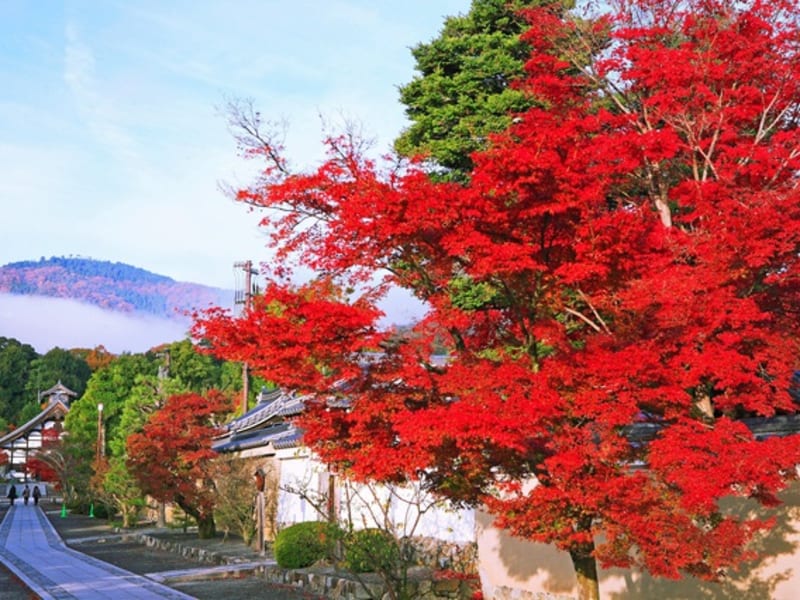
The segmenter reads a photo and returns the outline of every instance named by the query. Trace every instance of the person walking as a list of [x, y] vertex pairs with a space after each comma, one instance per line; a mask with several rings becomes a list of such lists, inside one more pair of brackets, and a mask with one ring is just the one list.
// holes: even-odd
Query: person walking
[[26, 505], [28, 505], [28, 503], [30, 495], [30, 490], [28, 485], [26, 484], [24, 487], [22, 494], [24, 503]]
[[7, 495], [7, 496], [10, 501], [10, 505], [14, 505], [15, 501], [17, 497], [17, 491], [15, 485], [12, 484], [9, 489]]
[[38, 505], [41, 494], [40, 490], [38, 486], [39, 485], [34, 485], [33, 492], [32, 490], [32, 495], [34, 503], [34, 505]]

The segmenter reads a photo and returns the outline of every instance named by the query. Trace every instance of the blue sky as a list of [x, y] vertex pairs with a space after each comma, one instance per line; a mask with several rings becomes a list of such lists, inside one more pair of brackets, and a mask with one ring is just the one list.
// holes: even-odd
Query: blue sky
[[250, 258], [258, 262], [269, 258], [254, 215], [221, 194], [218, 183], [246, 184], [253, 166], [237, 156], [235, 145], [217, 108], [229, 97], [252, 98], [264, 117], [288, 121], [287, 148], [293, 163], [312, 165], [320, 158], [321, 120], [353, 119], [377, 140], [378, 150], [386, 150], [406, 122], [396, 89], [415, 75], [409, 47], [436, 37], [446, 16], [468, 12], [470, 0], [294, 0], [173, 1], [169, 0], [0, 0], [0, 264], [49, 256], [74, 255], [128, 263], [180, 280], [230, 288], [234, 283], [232, 263]]

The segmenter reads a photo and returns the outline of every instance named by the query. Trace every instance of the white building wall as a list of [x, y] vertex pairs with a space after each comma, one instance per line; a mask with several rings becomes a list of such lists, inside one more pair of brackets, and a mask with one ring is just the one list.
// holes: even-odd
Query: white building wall
[[316, 461], [309, 460], [307, 452], [301, 449], [293, 449], [286, 451], [279, 451], [277, 455], [279, 467], [279, 485], [277, 515], [277, 526], [281, 528], [299, 522], [319, 520], [325, 518], [313, 506], [321, 501], [320, 474], [326, 472], [323, 466]]
[[[449, 542], [463, 543], [475, 541], [475, 512], [471, 510], [455, 510], [412, 487], [405, 488], [355, 485], [342, 481], [338, 476], [335, 480], [335, 491], [340, 519], [345, 522], [351, 521], [356, 529], [380, 526], [386, 528], [388, 520], [400, 535], [432, 537]], [[294, 449], [286, 451], [279, 451], [276, 456], [279, 460], [279, 486], [277, 521], [280, 528], [297, 522], [325, 519], [325, 499], [327, 495], [329, 473], [324, 465], [309, 455], [306, 449]], [[322, 508], [323, 513], [314, 508], [314, 504]]]
[[28, 448], [32, 450], [41, 448], [42, 444], [42, 432], [38, 430], [34, 430], [29, 433], [27, 440], [28, 440]]
[[[758, 559], [728, 571], [725, 580], [718, 582], [708, 582], [688, 576], [678, 581], [654, 577], [636, 570], [613, 569], [600, 571], [600, 597], [604, 600], [689, 600], [705, 598], [763, 600], [797, 600], [800, 596], [800, 483], [781, 496], [784, 505], [777, 511], [763, 512], [751, 501], [736, 500], [726, 503], [725, 509], [735, 513], [761, 517], [776, 516], [775, 527], [767, 534], [755, 540], [753, 547]], [[553, 546], [528, 542], [513, 537], [493, 525], [493, 518], [484, 511], [477, 514], [477, 533], [479, 570], [484, 598], [488, 600], [500, 598], [530, 599], [537, 598], [577, 598], [575, 575], [569, 555]]]

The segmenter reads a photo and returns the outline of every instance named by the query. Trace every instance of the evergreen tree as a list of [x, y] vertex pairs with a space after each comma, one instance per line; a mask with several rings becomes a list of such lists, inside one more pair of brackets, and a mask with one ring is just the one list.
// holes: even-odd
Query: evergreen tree
[[490, 134], [504, 130], [511, 123], [512, 117], [533, 105], [531, 97], [512, 84], [524, 75], [524, 65], [530, 53], [530, 46], [519, 37], [527, 28], [526, 20], [518, 13], [520, 9], [541, 4], [540, 0], [474, 0], [467, 15], [448, 17], [438, 38], [426, 43], [421, 43], [412, 49], [418, 75], [409, 83], [400, 88], [400, 99], [412, 124], [396, 139], [395, 148], [401, 154], [407, 156], [422, 154], [428, 156], [437, 172], [453, 179], [464, 179], [473, 166], [470, 154], [485, 147]]
[[25, 403], [27, 382], [32, 362], [39, 356], [31, 345], [22, 343], [15, 339], [11, 338], [0, 337], [0, 419], [13, 423]]

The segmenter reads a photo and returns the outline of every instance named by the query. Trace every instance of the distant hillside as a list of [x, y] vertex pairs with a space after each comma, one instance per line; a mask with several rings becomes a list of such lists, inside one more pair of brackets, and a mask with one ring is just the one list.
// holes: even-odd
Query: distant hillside
[[48, 259], [11, 263], [0, 267], [0, 293], [41, 296], [73, 299], [106, 309], [128, 313], [142, 313], [177, 320], [184, 320], [183, 312], [195, 309], [202, 309], [212, 305], [228, 307], [232, 302], [233, 292], [198, 284], [179, 282], [167, 277], [125, 264], [82, 258], [53, 257]]

